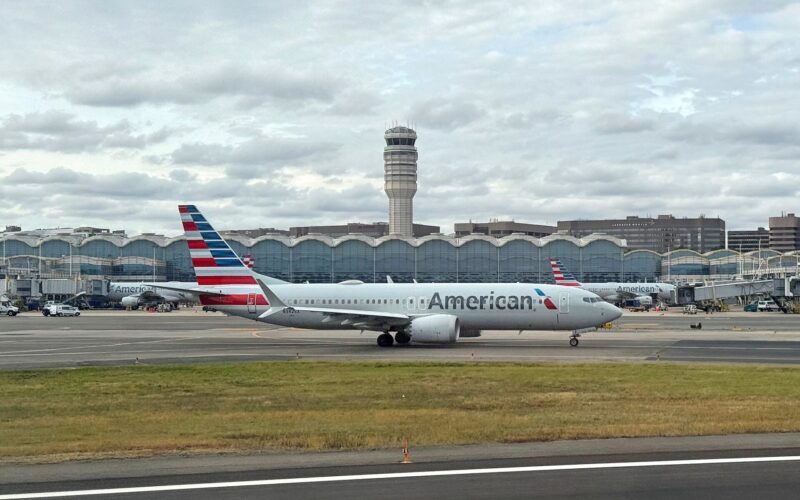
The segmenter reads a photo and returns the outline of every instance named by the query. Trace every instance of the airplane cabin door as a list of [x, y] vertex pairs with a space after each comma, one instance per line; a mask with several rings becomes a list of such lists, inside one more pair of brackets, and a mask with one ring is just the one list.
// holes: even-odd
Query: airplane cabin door
[[559, 313], [564, 314], [569, 313], [569, 294], [565, 293], [561, 293], [559, 297], [559, 303], [558, 305]]
[[256, 312], [256, 294], [252, 293], [249, 293], [247, 299], [247, 309], [248, 313], [253, 314], [257, 313]]

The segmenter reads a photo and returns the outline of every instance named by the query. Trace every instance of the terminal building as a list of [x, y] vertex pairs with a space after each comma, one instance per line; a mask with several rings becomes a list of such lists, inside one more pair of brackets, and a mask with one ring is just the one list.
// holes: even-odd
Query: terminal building
[[[238, 233], [226, 237], [239, 256], [252, 256], [256, 272], [292, 282], [333, 283], [353, 279], [369, 282], [385, 282], [387, 275], [397, 282], [513, 282], [544, 283], [553, 282], [548, 258], [557, 256], [579, 280], [590, 282], [619, 281], [653, 281], [696, 282], [705, 280], [798, 273], [798, 252], [783, 253], [770, 249], [747, 253], [724, 249], [704, 253], [683, 249], [664, 253], [628, 248], [626, 241], [607, 235], [592, 235], [578, 239], [561, 233], [539, 238], [526, 235], [510, 235], [499, 238], [476, 234], [460, 237], [437, 235], [414, 238], [391, 235], [375, 238], [362, 235], [351, 235], [335, 238], [319, 235], [309, 235], [296, 238], [272, 234], [251, 238]], [[64, 234], [40, 237], [2, 233], [0, 237], [0, 279], [7, 278], [0, 286], [0, 290], [35, 296], [44, 292], [44, 286], [25, 280], [68, 280], [85, 282], [75, 290], [97, 290], [97, 281], [159, 281], [164, 280], [195, 281], [185, 238], [150, 235], [127, 237], [105, 234], [85, 237]], [[14, 280], [20, 280], [19, 288], [11, 287]]]

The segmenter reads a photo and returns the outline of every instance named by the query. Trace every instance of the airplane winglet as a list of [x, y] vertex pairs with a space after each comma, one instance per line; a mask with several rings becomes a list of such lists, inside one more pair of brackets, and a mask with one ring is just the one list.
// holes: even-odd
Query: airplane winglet
[[386, 276], [387, 282], [387, 284], [392, 284], [394, 283], [390, 275], [388, 275]]
[[257, 281], [269, 304], [271, 308], [281, 308], [286, 307], [286, 304], [266, 285], [262, 279], [258, 278], [257, 277]]

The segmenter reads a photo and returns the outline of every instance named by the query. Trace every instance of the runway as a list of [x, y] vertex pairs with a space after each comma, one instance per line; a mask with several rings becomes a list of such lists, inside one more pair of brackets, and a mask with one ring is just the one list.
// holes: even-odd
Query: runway
[[[582, 336], [579, 348], [568, 347], [568, 332], [485, 332], [481, 337], [462, 339], [454, 345], [413, 345], [386, 349], [375, 346], [375, 332], [343, 331], [314, 331], [271, 327], [262, 323], [194, 310], [158, 314], [139, 312], [86, 311], [80, 318], [46, 318], [36, 313], [0, 318], [0, 369], [8, 369], [256, 360], [389, 360], [538, 362], [543, 361], [641, 361], [722, 362], [784, 364], [800, 364], [800, 317], [778, 313], [733, 313], [691, 316], [673, 313], [631, 313], [618, 320], [612, 330], [591, 332]], [[689, 324], [703, 323], [702, 330], [691, 330]]]
[[[791, 498], [800, 486], [800, 450], [798, 434], [780, 435], [717, 436], [694, 438], [657, 438], [573, 441], [511, 445], [487, 445], [483, 454], [476, 446], [427, 450], [444, 457], [449, 449], [456, 456], [451, 459], [427, 460], [423, 451], [421, 462], [398, 464], [383, 452], [359, 453], [360, 463], [348, 463], [348, 453], [308, 454], [306, 465], [291, 455], [288, 460], [270, 456], [191, 458], [171, 458], [89, 462], [0, 468], [0, 500], [72, 496], [128, 499], [283, 498], [556, 498]], [[464, 447], [476, 453], [476, 458], [464, 459]], [[237, 461], [251, 464], [236, 467]]]

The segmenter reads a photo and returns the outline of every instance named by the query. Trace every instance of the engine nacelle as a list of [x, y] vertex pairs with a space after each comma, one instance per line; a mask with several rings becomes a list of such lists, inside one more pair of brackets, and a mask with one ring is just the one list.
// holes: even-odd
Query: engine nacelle
[[437, 314], [433, 315], [415, 318], [405, 330], [411, 337], [412, 341], [423, 343], [452, 343], [456, 342], [460, 335], [460, 321], [456, 316], [445, 314]]
[[137, 296], [126, 296], [121, 299], [121, 304], [126, 307], [137, 307], [139, 304], [139, 297]]

